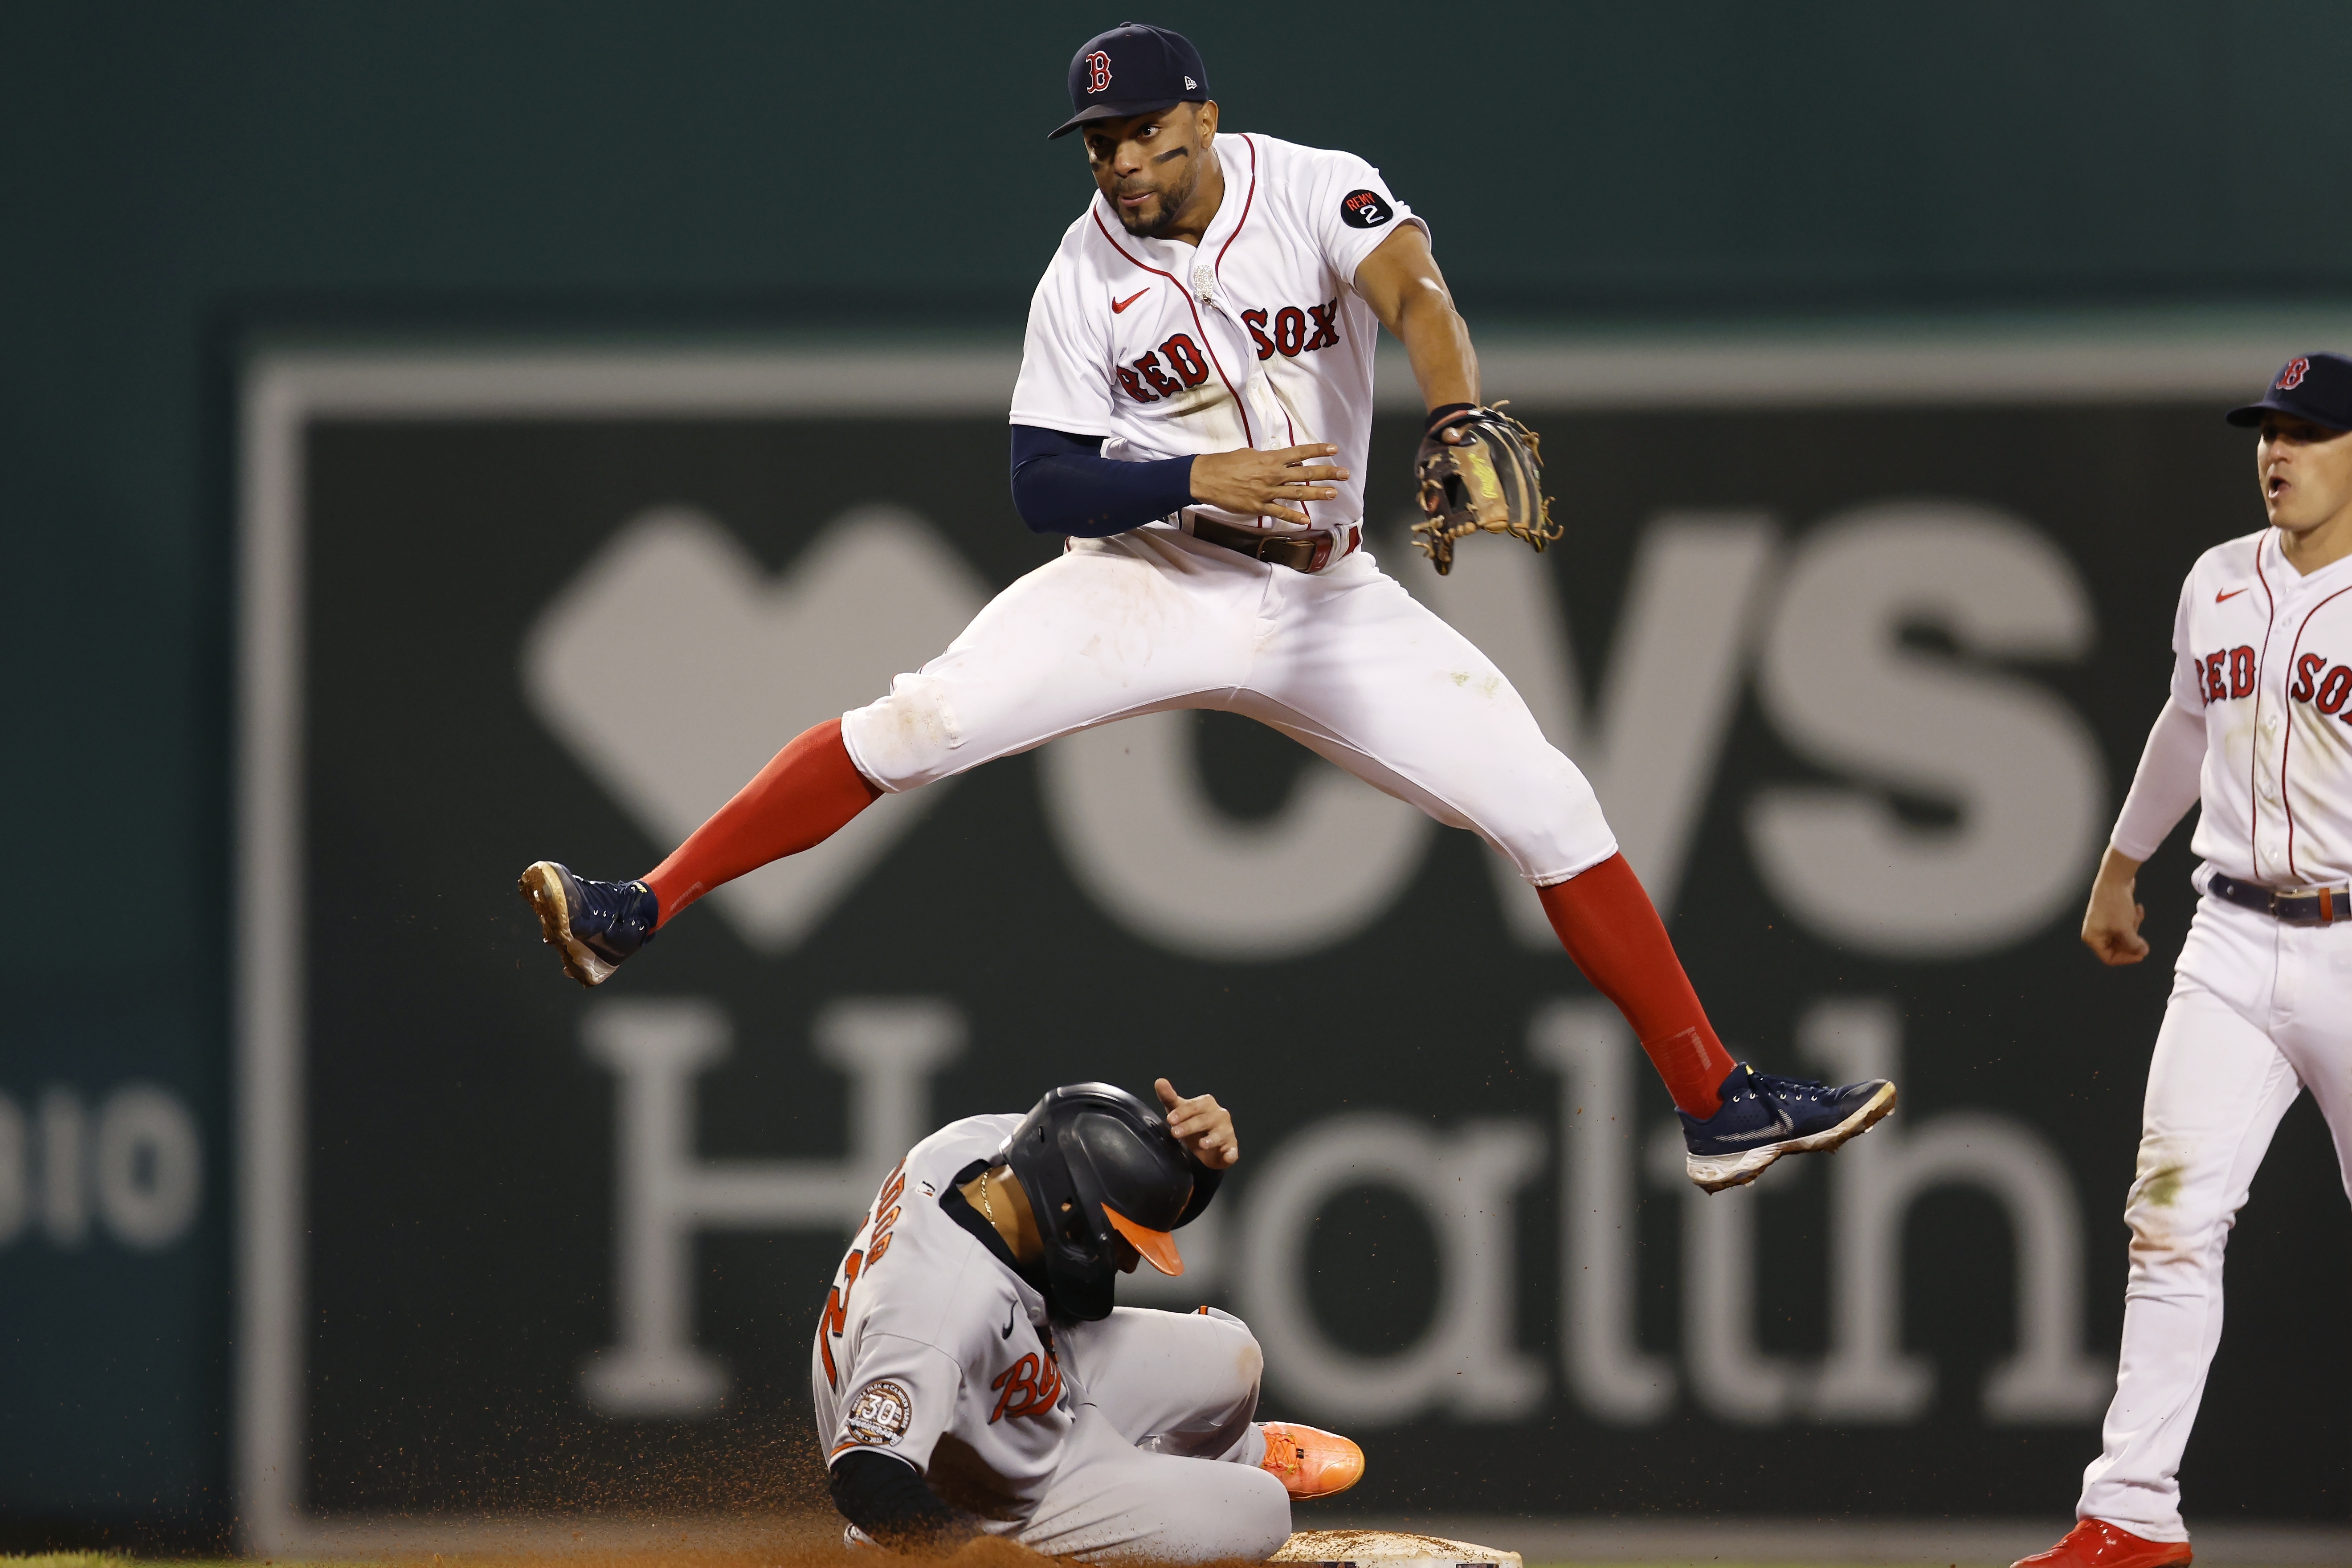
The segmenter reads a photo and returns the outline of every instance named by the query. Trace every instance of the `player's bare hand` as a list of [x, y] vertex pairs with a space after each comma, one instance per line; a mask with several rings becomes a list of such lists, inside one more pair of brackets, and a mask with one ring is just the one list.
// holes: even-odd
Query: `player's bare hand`
[[1181, 1096], [1166, 1078], [1155, 1079], [1155, 1090], [1164, 1109], [1169, 1129], [1201, 1164], [1213, 1170], [1226, 1169], [1238, 1162], [1238, 1144], [1230, 1113], [1211, 1094], [1190, 1098]]
[[2139, 864], [2109, 847], [2095, 880], [2082, 929], [2082, 939], [2105, 965], [2120, 966], [2136, 963], [2146, 958], [2151, 949], [2138, 933], [2147, 911], [2135, 899], [2137, 872]]
[[1349, 478], [1347, 469], [1313, 463], [1313, 459], [1337, 456], [1338, 447], [1325, 444], [1312, 444], [1266, 451], [1245, 449], [1194, 457], [1190, 473], [1193, 500], [1236, 514], [1261, 516], [1302, 524], [1311, 521], [1299, 503], [1337, 499], [1334, 483]]

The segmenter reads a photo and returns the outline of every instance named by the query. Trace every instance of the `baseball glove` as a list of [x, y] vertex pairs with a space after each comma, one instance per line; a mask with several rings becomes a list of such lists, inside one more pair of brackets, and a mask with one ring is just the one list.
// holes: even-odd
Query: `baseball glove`
[[[1415, 546], [1427, 553], [1440, 575], [1450, 572], [1455, 541], [1477, 531], [1506, 533], [1527, 542], [1538, 552], [1562, 534], [1562, 525], [1551, 519], [1549, 500], [1542, 493], [1539, 438], [1532, 429], [1503, 411], [1507, 402], [1466, 408], [1439, 420], [1426, 432], [1414, 458], [1420, 503], [1427, 520], [1412, 525]], [[1449, 444], [1442, 438], [1447, 429], [1460, 432], [1460, 444]]]

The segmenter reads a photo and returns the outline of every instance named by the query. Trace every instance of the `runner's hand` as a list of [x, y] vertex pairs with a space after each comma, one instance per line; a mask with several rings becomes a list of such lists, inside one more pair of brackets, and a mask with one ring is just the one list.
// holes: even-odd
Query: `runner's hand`
[[1166, 1078], [1155, 1080], [1155, 1090], [1164, 1109], [1169, 1130], [1201, 1164], [1212, 1170], [1223, 1170], [1238, 1162], [1238, 1144], [1230, 1113], [1210, 1094], [1189, 1099], [1179, 1095]]

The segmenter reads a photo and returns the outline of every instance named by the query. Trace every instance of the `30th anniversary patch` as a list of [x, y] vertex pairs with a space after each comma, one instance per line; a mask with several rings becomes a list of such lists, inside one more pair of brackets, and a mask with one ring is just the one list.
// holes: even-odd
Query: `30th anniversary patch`
[[844, 1421], [849, 1436], [856, 1443], [872, 1446], [894, 1446], [908, 1431], [912, 1415], [911, 1401], [906, 1390], [895, 1382], [884, 1380], [869, 1384], [856, 1394]]

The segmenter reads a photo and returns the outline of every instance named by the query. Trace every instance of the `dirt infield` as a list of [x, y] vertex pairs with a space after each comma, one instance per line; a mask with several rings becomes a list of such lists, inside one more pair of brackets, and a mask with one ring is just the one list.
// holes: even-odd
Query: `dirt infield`
[[[845, 1563], [954, 1564], [954, 1568], [1038, 1568], [1053, 1561], [992, 1536], [975, 1540], [949, 1553], [883, 1553], [871, 1548], [853, 1549], [842, 1544], [837, 1520], [820, 1535], [807, 1521], [775, 1530], [746, 1525], [740, 1539], [724, 1545], [690, 1543], [709, 1527], [681, 1529], [676, 1544], [626, 1549], [587, 1546], [513, 1553], [472, 1552], [292, 1559], [182, 1560], [173, 1568], [253, 1568], [257, 1561], [273, 1568], [840, 1568]], [[0, 1557], [0, 1568], [136, 1568], [154, 1561], [110, 1553], [73, 1552]], [[1260, 1564], [1235, 1560], [1198, 1568], [1264, 1568]]]

